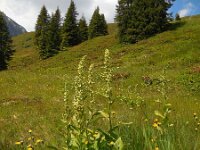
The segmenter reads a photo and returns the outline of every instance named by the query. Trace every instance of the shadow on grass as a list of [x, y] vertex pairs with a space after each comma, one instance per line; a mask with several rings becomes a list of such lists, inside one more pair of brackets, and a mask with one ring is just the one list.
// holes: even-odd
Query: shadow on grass
[[175, 21], [177, 22], [172, 22], [168, 28], [168, 30], [172, 31], [177, 29], [181, 27], [187, 23], [184, 21]]

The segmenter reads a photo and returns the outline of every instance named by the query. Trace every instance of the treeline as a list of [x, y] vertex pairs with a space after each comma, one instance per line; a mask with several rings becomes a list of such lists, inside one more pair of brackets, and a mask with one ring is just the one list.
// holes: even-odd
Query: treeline
[[[83, 15], [79, 21], [77, 18], [78, 13], [76, 9], [75, 3], [71, 0], [71, 2], [63, 21], [61, 21], [61, 16], [59, 8], [50, 16], [45, 6], [43, 6], [38, 17], [37, 22], [35, 28], [35, 44], [39, 52], [41, 59], [45, 59], [57, 54], [60, 50], [64, 50], [69, 47], [73, 46], [90, 39], [108, 34], [107, 24], [105, 19], [104, 14], [100, 14], [99, 6], [96, 8], [88, 25]], [[175, 0], [119, 0], [116, 9], [116, 15], [115, 20], [118, 26], [118, 36], [120, 43], [135, 43], [140, 40], [147, 38], [153, 35], [164, 31], [168, 29], [171, 19], [172, 21], [171, 15], [168, 11], [172, 4]], [[9, 35], [8, 29], [4, 20], [2, 13], [0, 11], [0, 70], [6, 68], [13, 52], [11, 45], [12, 41]], [[175, 18], [178, 22], [180, 20], [180, 16], [177, 14]]]
[[118, 3], [116, 10], [117, 11], [116, 18], [115, 17], [119, 29], [118, 36], [121, 43], [134, 43], [138, 41], [149, 37], [157, 33], [163, 32], [167, 29], [169, 25], [169, 21], [171, 20], [171, 16], [168, 10], [172, 5], [173, 0], [119, 0]]
[[71, 1], [70, 5], [64, 19], [64, 23], [61, 23], [61, 16], [59, 8], [50, 16], [45, 6], [43, 6], [38, 17], [37, 22], [35, 28], [35, 44], [37, 48], [39, 51], [41, 59], [45, 59], [50, 57], [56, 54], [59, 50], [63, 50], [67, 48], [68, 47], [73, 46], [92, 38], [99, 36], [107, 35], [108, 34], [107, 25], [104, 15], [105, 14], [100, 14], [99, 7], [96, 8], [94, 12], [90, 21], [90, 22], [88, 27], [86, 20], [83, 15], [82, 18], [78, 21], [77, 22], [77, 17], [78, 13], [76, 10], [75, 2]]
[[6, 69], [8, 66], [8, 62], [10, 59], [13, 52], [12, 46], [12, 42], [11, 37], [10, 37], [8, 28], [4, 19], [3, 13], [0, 10], [0, 70]]

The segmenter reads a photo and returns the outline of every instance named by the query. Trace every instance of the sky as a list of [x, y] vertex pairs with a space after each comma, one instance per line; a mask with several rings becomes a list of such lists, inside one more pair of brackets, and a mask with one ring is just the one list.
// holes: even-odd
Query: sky
[[[49, 14], [51, 14], [55, 11], [57, 7], [59, 7], [61, 11], [62, 17], [64, 17], [71, 0], [0, 0], [0, 10], [4, 12], [7, 16], [14, 20], [19, 24], [26, 28], [27, 31], [34, 31], [35, 24], [39, 13], [42, 6], [45, 5], [48, 10]], [[114, 22], [114, 18], [116, 11], [115, 11], [118, 0], [74, 0], [77, 10], [79, 14], [78, 19], [82, 16], [84, 15], [88, 23], [93, 13], [94, 9], [98, 6], [100, 7], [100, 12], [104, 14], [106, 19], [108, 23]], [[174, 16], [177, 12], [181, 17], [188, 16], [198, 14], [200, 14], [200, 0], [176, 0], [173, 5], [172, 8], [168, 11], [173, 12]]]

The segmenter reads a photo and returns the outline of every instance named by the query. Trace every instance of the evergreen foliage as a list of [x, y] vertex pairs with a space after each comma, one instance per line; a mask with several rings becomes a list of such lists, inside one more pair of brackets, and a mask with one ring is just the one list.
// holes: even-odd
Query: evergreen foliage
[[49, 26], [50, 28], [50, 17], [45, 6], [43, 6], [38, 17], [37, 22], [35, 28], [35, 43], [37, 47], [38, 51], [39, 49], [40, 57], [43, 59], [45, 59], [53, 55], [51, 54], [53, 53], [51, 48], [50, 33]]
[[170, 14], [168, 14], [167, 10], [171, 7], [173, 0], [125, 0], [119, 0], [117, 7], [117, 11], [116, 20], [118, 24], [119, 30], [119, 38], [120, 42], [130, 43], [134, 43], [138, 41], [146, 38], [157, 33], [159, 33], [167, 29], [167, 28], [169, 24], [169, 18]]
[[52, 51], [56, 53], [60, 48], [61, 38], [61, 17], [59, 8], [58, 8], [55, 13], [54, 15], [53, 13], [50, 21], [49, 35], [50, 33], [50, 47]]
[[104, 14], [101, 14], [101, 23], [100, 28], [101, 26], [101, 32], [104, 34], [102, 35], [107, 35], [108, 33], [108, 29], [107, 25]]
[[91, 39], [95, 37], [100, 36], [106, 35], [108, 34], [107, 25], [104, 15], [99, 13], [99, 7], [97, 7], [94, 12], [91, 19], [89, 26], [89, 38]]
[[62, 40], [61, 47], [63, 48], [75, 45], [79, 43], [79, 32], [77, 23], [77, 19], [76, 18], [78, 14], [76, 10], [75, 3], [71, 0], [71, 3], [69, 7], [66, 15], [65, 18], [62, 30]]
[[179, 14], [177, 13], [175, 17], [176, 22], [177, 21], [180, 21], [181, 19]]
[[84, 42], [84, 41], [88, 40], [88, 27], [86, 21], [84, 17], [82, 17], [79, 21], [78, 28], [79, 26], [79, 34], [80, 42]]
[[4, 19], [3, 14], [4, 13], [0, 12], [0, 70], [6, 69], [8, 65], [8, 61], [9, 61], [13, 52], [12, 47], [12, 42], [11, 38], [9, 34], [8, 28]]

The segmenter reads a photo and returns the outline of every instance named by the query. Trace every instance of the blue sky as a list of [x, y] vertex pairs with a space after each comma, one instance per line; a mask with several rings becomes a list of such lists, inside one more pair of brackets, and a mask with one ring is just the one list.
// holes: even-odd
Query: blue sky
[[173, 12], [174, 16], [176, 13], [180, 13], [179, 14], [181, 17], [194, 15], [196, 14], [200, 14], [200, 0], [177, 0], [173, 3], [175, 4], [170, 8], [170, 10], [168, 11]]
[[[50, 14], [56, 10], [57, 6], [61, 9], [62, 17], [64, 17], [71, 0], [0, 0], [0, 10], [2, 11], [8, 16], [24, 27], [29, 31], [34, 31], [35, 23], [38, 15], [43, 4], [46, 6]], [[114, 17], [116, 12], [116, 6], [118, 2], [118, 0], [74, 0], [75, 3], [77, 7], [77, 11], [79, 12], [79, 19], [83, 14], [86, 18], [87, 22], [90, 20], [93, 12], [96, 7], [99, 6], [102, 13], [104, 13], [106, 19], [108, 23], [110, 23], [114, 21]], [[168, 11], [173, 12], [173, 14], [179, 13], [181, 17], [188, 16], [196, 14], [200, 14], [200, 0], [176, 0], [174, 4], [170, 10]]]

